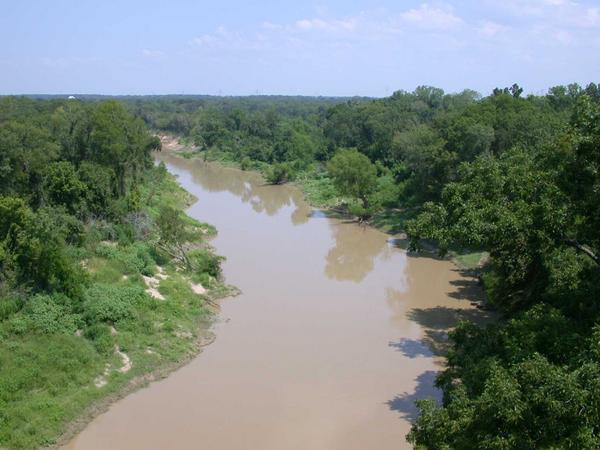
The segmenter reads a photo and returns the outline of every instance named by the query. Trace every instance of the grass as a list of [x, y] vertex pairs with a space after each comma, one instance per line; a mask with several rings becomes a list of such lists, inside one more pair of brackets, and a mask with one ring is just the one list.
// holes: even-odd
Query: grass
[[418, 210], [414, 209], [384, 209], [376, 214], [369, 223], [376, 228], [388, 234], [396, 234], [404, 232], [406, 229], [406, 225], [407, 221], [413, 218], [418, 214]]
[[474, 270], [479, 269], [489, 256], [488, 252], [479, 251], [475, 252], [451, 252], [451, 256], [453, 260], [460, 268], [468, 270]]
[[303, 172], [296, 178], [295, 183], [303, 192], [308, 203], [312, 206], [319, 208], [333, 208], [339, 205], [343, 202], [344, 198], [339, 194], [332, 181], [328, 176], [311, 172]]
[[[0, 448], [30, 449], [53, 445], [71, 424], [94, 412], [94, 406], [115, 398], [152, 373], [166, 371], [176, 367], [197, 353], [199, 340], [208, 329], [214, 313], [209, 305], [209, 299], [229, 295], [232, 290], [218, 280], [205, 274], [191, 274], [181, 270], [155, 252], [151, 241], [107, 242], [98, 238], [90, 238], [80, 253], [88, 275], [88, 290], [93, 289], [102, 294], [104, 288], [110, 295], [102, 305], [81, 302], [69, 316], [69, 324], [76, 323], [77, 333], [57, 321], [67, 320], [59, 316], [34, 316], [25, 308], [13, 313], [0, 323]], [[190, 202], [190, 196], [169, 176], [164, 180], [148, 206], [153, 215], [163, 203], [182, 208]], [[158, 290], [165, 298], [164, 302], [153, 298], [145, 292], [146, 286], [143, 277], [157, 272], [159, 262], [166, 278], [160, 281]], [[204, 280], [210, 297], [195, 294], [190, 287], [191, 278]], [[114, 348], [127, 354], [132, 363], [130, 371], [122, 372], [123, 361]], [[203, 227], [208, 235], [216, 233], [215, 228], [189, 219], [189, 223]], [[90, 319], [91, 305], [109, 319]], [[36, 320], [42, 320], [45, 330], [58, 330], [41, 332]], [[97, 381], [103, 378], [106, 383], [101, 386]]]

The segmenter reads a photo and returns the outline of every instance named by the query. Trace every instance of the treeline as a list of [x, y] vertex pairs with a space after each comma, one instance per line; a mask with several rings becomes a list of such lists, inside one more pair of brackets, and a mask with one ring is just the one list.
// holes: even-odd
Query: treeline
[[[421, 413], [408, 438], [422, 449], [600, 448], [600, 172], [600, 86], [593, 83], [584, 88], [576, 84], [551, 88], [546, 95], [525, 95], [518, 85], [496, 90], [484, 99], [472, 90], [453, 95], [431, 87], [419, 87], [412, 93], [400, 91], [385, 99], [366, 101], [346, 101], [327, 107], [307, 102], [290, 110], [250, 109], [245, 105], [226, 102], [183, 112], [163, 110], [164, 117], [179, 117], [188, 124], [181, 132], [197, 146], [199, 154], [237, 161], [244, 167], [262, 167], [272, 183], [298, 178], [307, 186], [321, 191], [320, 199], [342, 200], [351, 212], [365, 219], [385, 208], [411, 212], [412, 220], [401, 222], [417, 251], [425, 240], [436, 243], [442, 254], [453, 248], [488, 251], [491, 259], [480, 273], [491, 305], [503, 314], [503, 318], [486, 329], [463, 323], [450, 335], [453, 345], [448, 358], [448, 367], [437, 380], [444, 393], [443, 406], [421, 401]], [[177, 130], [152, 123], [167, 132]]]
[[288, 181], [307, 170], [318, 173], [319, 163], [328, 161], [338, 149], [356, 148], [378, 166], [378, 175], [390, 175], [401, 189], [390, 203], [419, 204], [425, 201], [439, 199], [444, 185], [455, 178], [459, 164], [488, 152], [498, 155], [516, 145], [531, 147], [549, 142], [567, 125], [571, 108], [578, 97], [585, 94], [593, 98], [598, 98], [598, 86], [592, 83], [584, 89], [576, 85], [554, 87], [546, 96], [522, 96], [522, 89], [517, 86], [496, 91], [483, 99], [476, 92], [467, 90], [458, 94], [446, 94], [440, 88], [420, 87], [411, 93], [400, 91], [388, 98], [368, 101], [364, 99], [341, 101], [331, 106], [333, 100], [288, 98], [266, 100], [222, 98], [220, 102], [215, 100], [208, 104], [165, 98], [146, 102], [140, 99], [128, 101], [128, 108], [154, 128], [188, 137], [199, 149], [222, 154], [249, 167], [256, 162], [266, 163], [277, 167], [284, 175], [271, 181]]
[[67, 424], [97, 401], [123, 388], [129, 379], [182, 360], [194, 350], [199, 318], [210, 314], [204, 304], [210, 300], [193, 292], [190, 282], [201, 283], [205, 288], [219, 288], [220, 259], [200, 242], [215, 230], [182, 215], [186, 197], [163, 165], [155, 168], [151, 152], [160, 149], [160, 140], [149, 131], [143, 120], [133, 117], [119, 101], [83, 102], [76, 100], [38, 100], [10, 97], [0, 99], [0, 448], [37, 448], [54, 443]]
[[81, 287], [81, 270], [68, 256], [67, 246], [79, 244], [83, 234], [83, 223], [92, 219], [102, 219], [119, 223], [139, 207], [139, 193], [136, 189], [152, 164], [150, 152], [159, 148], [160, 141], [148, 133], [143, 122], [130, 116], [120, 103], [110, 102], [93, 105], [76, 102], [44, 102], [6, 97], [0, 103], [0, 262], [0, 295], [6, 297], [10, 292], [47, 291], [79, 296]]

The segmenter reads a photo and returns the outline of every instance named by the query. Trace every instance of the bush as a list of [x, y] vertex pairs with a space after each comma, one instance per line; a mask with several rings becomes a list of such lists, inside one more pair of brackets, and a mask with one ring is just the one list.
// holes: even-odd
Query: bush
[[142, 304], [146, 301], [148, 297], [142, 288], [137, 286], [117, 286], [99, 283], [91, 286], [85, 293], [85, 300], [84, 305], [85, 317], [89, 324], [94, 324], [102, 322], [109, 323], [115, 323], [119, 321], [133, 317], [135, 306]]
[[6, 320], [11, 316], [21, 310], [23, 306], [23, 301], [16, 297], [2, 297], [0, 300], [0, 321]]
[[209, 251], [205, 249], [190, 251], [188, 256], [195, 270], [199, 274], [206, 273], [216, 278], [221, 275], [221, 262], [225, 258], [213, 254]]
[[284, 183], [293, 179], [293, 173], [291, 167], [286, 163], [275, 163], [266, 171], [265, 176], [267, 182], [271, 184], [280, 184]]
[[115, 345], [115, 338], [111, 333], [110, 329], [107, 325], [99, 324], [93, 324], [85, 330], [85, 337], [91, 340], [94, 346], [99, 353], [105, 355], [109, 355], [113, 353]]
[[25, 317], [29, 329], [45, 334], [72, 334], [77, 330], [78, 326], [81, 322], [81, 316], [73, 314], [69, 305], [70, 301], [67, 297], [60, 295], [36, 295], [27, 303], [24, 309]]
[[116, 247], [105, 244], [101, 244], [96, 247], [95, 253], [100, 256], [110, 260], [119, 262], [123, 271], [128, 274], [140, 273], [147, 276], [153, 275], [154, 271], [155, 261], [151, 253], [151, 249], [144, 243], [136, 242], [134, 244], [122, 247]]
[[241, 160], [240, 165], [241, 170], [245, 171], [249, 169], [251, 166], [251, 162], [250, 158], [246, 157], [245, 157]]
[[155, 263], [149, 252], [149, 251], [146, 245], [141, 243], [136, 243], [125, 248], [118, 249], [118, 250], [114, 258], [123, 264], [124, 272], [129, 274], [138, 273], [149, 276], [153, 275], [153, 271]]

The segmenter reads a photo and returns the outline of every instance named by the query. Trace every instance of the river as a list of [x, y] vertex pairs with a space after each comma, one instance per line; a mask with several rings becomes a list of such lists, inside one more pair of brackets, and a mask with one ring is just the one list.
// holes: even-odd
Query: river
[[181, 185], [199, 199], [188, 211], [191, 216], [216, 226], [220, 235], [212, 242], [218, 253], [228, 258], [223, 266], [226, 281], [242, 289], [242, 295], [222, 301], [222, 311], [213, 329], [218, 339], [185, 367], [112, 405], [107, 412], [97, 417], [65, 448], [83, 450], [157, 449], [258, 450], [395, 450], [411, 447], [404, 439], [417, 412], [413, 402], [417, 398], [441, 397], [433, 385], [435, 374], [441, 369], [442, 360], [437, 354], [446, 332], [460, 318], [477, 318], [479, 311], [470, 305], [478, 291], [474, 280], [462, 274], [452, 263], [434, 258], [409, 256], [388, 234], [339, 219], [328, 218], [320, 211], [311, 209], [294, 186], [266, 186], [257, 174], [162, 154], [169, 171], [178, 176]]

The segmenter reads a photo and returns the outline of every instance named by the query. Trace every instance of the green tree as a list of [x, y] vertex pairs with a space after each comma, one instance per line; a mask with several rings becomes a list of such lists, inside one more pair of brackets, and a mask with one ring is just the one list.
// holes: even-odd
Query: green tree
[[360, 206], [368, 211], [370, 205], [369, 200], [371, 195], [375, 191], [377, 184], [377, 170], [374, 164], [370, 161], [368, 157], [362, 154], [355, 149], [342, 149], [337, 152], [329, 162], [327, 166], [328, 171], [335, 185], [343, 195], [352, 197], [360, 201]]
[[424, 211], [408, 228], [416, 247], [420, 236], [435, 239], [446, 249], [449, 245], [480, 246], [490, 251], [492, 264], [483, 278], [491, 298], [505, 313], [504, 319], [486, 328], [464, 323], [450, 334], [453, 345], [448, 357], [448, 367], [436, 381], [444, 392], [444, 405], [438, 406], [431, 402], [420, 402], [421, 413], [408, 438], [419, 448], [523, 448], [598, 448], [600, 444], [600, 354], [598, 342], [600, 335], [600, 261], [597, 255], [600, 242], [597, 188], [599, 181], [600, 107], [584, 94], [577, 99], [570, 129], [551, 145], [535, 149], [514, 148], [497, 157], [491, 153], [461, 167], [457, 181], [446, 185], [440, 204], [427, 204]]
[[86, 190], [86, 185], [82, 183], [78, 176], [74, 166], [68, 161], [53, 162], [48, 166], [44, 178], [44, 183], [43, 187], [45, 195], [51, 204], [64, 206], [72, 213], [76, 212], [80, 209], [85, 198]]
[[193, 264], [189, 257], [185, 244], [199, 240], [201, 237], [201, 232], [196, 228], [187, 224], [180, 211], [169, 206], [165, 206], [160, 209], [156, 222], [159, 234], [159, 239], [158, 246], [169, 255], [185, 265], [189, 269], [194, 269]]

